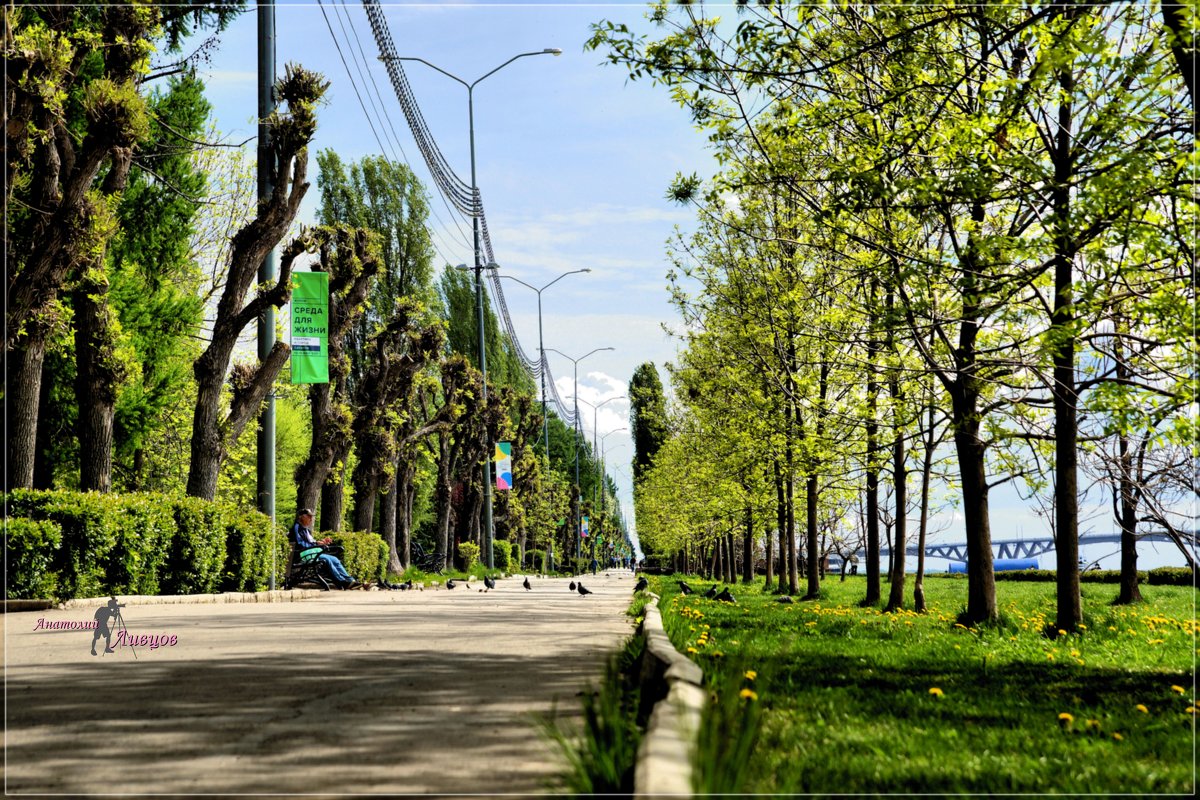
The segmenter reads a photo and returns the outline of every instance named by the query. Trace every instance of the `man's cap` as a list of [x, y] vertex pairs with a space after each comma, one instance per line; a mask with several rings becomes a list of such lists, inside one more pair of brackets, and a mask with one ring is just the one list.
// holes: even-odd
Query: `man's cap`
[[303, 508], [298, 512], [298, 516], [314, 516], [313, 510], [309, 508]]

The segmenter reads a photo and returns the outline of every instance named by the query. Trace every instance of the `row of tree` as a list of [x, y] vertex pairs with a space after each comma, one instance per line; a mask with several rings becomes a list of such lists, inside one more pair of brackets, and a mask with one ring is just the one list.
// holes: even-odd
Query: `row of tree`
[[[4, 356], [9, 487], [176, 492], [254, 502], [253, 436], [244, 435], [269, 392], [279, 399], [277, 496], [319, 510], [322, 530], [378, 531], [389, 543], [394, 572], [409, 564], [414, 537], [446, 567], [460, 541], [481, 541], [481, 465], [495, 441], [513, 441], [515, 488], [497, 499], [497, 536], [525, 549], [555, 546], [560, 554], [574, 541], [566, 521], [573, 498], [616, 494], [580, 434], [551, 417], [549, 462], [540, 446], [543, 422], [533, 384], [490, 310], [485, 311], [491, 390], [485, 405], [474, 358], [474, 291], [467, 275], [447, 267], [436, 280], [426, 192], [406, 166], [371, 157], [346, 165], [330, 150], [319, 154], [320, 226], [304, 229], [295, 220], [309, 185], [308, 150], [326, 80], [292, 65], [274, 89], [280, 108], [268, 121], [269, 141], [260, 144], [274, 191], [255, 204], [250, 161], [241, 147], [218, 145], [194, 62], [218, 40], [212, 38], [188, 58], [180, 55], [197, 31], [219, 31], [244, 5], [240, 2], [6, 8], [6, 283], [9, 301]], [[330, 382], [301, 388], [288, 385], [289, 346], [281, 340], [263, 361], [248, 357], [247, 329], [265, 310], [290, 301], [292, 272], [305, 268], [328, 272], [330, 289]], [[273, 285], [255, 285], [258, 266], [275, 247], [281, 247], [279, 276]], [[619, 531], [619, 507], [606, 495], [606, 531]], [[581, 449], [581, 487], [566, 478]], [[168, 54], [169, 63], [152, 63], [155, 52]]]
[[[1182, 538], [1193, 533], [1180, 510], [1196, 493], [1195, 146], [1189, 82], [1196, 19], [1177, 4], [983, 4], [963, 5], [769, 3], [740, 7], [736, 21], [721, 21], [690, 4], [651, 7], [664, 36], [649, 40], [616, 23], [600, 22], [590, 43], [636, 78], [663, 84], [709, 135], [723, 170], [709, 183], [681, 175], [670, 194], [698, 208], [698, 231], [673, 242], [670, 278], [685, 348], [671, 371], [677, 403], [659, 422], [668, 432], [635, 488], [639, 537], [648, 551], [734, 553], [731, 531], [741, 530], [747, 554], [760, 531], [777, 531], [781, 589], [797, 594], [803, 563], [808, 597], [820, 595], [820, 557], [863, 530], [867, 604], [881, 603], [881, 519], [891, 548], [889, 610], [905, 604], [907, 519], [919, 518], [916, 538], [923, 551], [935, 482], [952, 492], [962, 514], [968, 553], [968, 623], [997, 617], [988, 492], [1006, 481], [1045, 503], [1057, 553], [1057, 629], [1073, 630], [1082, 619], [1078, 555], [1082, 478], [1104, 482], [1123, 538], [1121, 602], [1137, 600], [1136, 539], [1149, 528]], [[945, 440], [954, 454], [955, 476], [938, 481]], [[770, 584], [775, 558], [767, 535], [765, 561]], [[890, 509], [880, 506], [881, 482], [890, 486]], [[915, 603], [924, 606], [918, 571]], [[920, 484], [910, 501], [910, 475]]]

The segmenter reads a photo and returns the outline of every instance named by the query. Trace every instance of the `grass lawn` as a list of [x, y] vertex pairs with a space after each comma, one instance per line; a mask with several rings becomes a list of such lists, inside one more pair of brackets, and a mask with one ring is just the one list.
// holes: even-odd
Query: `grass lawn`
[[[1192, 793], [1194, 787], [1196, 614], [1192, 587], [1143, 586], [1144, 604], [1113, 608], [1116, 585], [1084, 584], [1085, 630], [1051, 640], [1040, 633], [1054, 617], [1054, 584], [998, 582], [999, 626], [971, 631], [953, 622], [966, 603], [966, 580], [927, 578], [927, 614], [885, 614], [856, 606], [866, 592], [863, 577], [823, 583], [824, 599], [785, 605], [756, 585], [732, 587], [736, 605], [680, 594], [674, 578], [651, 578], [671, 641], [703, 667], [714, 698], [697, 757], [702, 790], [783, 793], [1023, 792], [1028, 793]], [[712, 584], [687, 577], [689, 585], [702, 591]]]

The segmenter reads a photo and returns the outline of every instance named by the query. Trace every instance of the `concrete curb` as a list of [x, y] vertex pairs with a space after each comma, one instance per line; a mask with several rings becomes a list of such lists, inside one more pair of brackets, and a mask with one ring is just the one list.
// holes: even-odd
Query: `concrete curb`
[[[168, 605], [193, 604], [250, 603], [292, 602], [313, 598], [327, 593], [316, 589], [295, 589], [258, 592], [236, 592], [216, 594], [179, 595], [169, 596], [117, 596], [124, 605]], [[85, 608], [96, 608], [104, 605], [110, 600], [108, 596], [95, 598], [77, 598], [65, 601], [53, 607], [60, 609]]]
[[642, 668], [643, 704], [654, 703], [638, 753], [635, 769], [634, 798], [651, 798], [692, 795], [692, 762], [705, 696], [702, 686], [703, 674], [701, 668], [674, 648], [664, 630], [657, 596], [651, 594], [652, 599], [645, 609], [642, 632], [646, 639], [646, 648]]

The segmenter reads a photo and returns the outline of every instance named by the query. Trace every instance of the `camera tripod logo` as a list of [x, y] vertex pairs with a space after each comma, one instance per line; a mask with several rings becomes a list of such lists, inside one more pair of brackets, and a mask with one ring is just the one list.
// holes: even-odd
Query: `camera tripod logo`
[[[115, 632], [121, 631], [120, 641], [128, 635], [121, 609], [126, 606], [118, 602], [114, 595], [106, 605], [99, 608], [94, 615], [97, 624], [95, 629], [91, 646], [91, 652], [92, 656], [97, 656], [96, 645], [102, 636], [105, 640], [104, 654], [111, 654], [116, 652], [112, 647], [112, 637]], [[134, 655], [136, 660], [136, 649]]]

